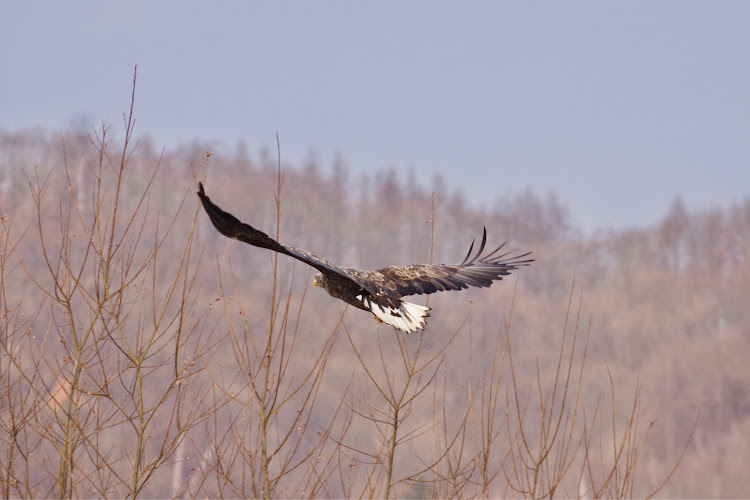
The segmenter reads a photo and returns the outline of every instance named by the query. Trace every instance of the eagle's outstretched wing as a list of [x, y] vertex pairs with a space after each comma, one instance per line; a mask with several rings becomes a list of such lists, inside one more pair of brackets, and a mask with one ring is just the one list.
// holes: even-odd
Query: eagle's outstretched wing
[[463, 262], [456, 265], [428, 265], [424, 264], [386, 267], [375, 271], [362, 271], [346, 269], [347, 273], [355, 279], [360, 285], [369, 290], [378, 289], [379, 294], [392, 299], [415, 294], [429, 294], [441, 291], [459, 290], [470, 287], [490, 287], [495, 280], [499, 280], [519, 267], [529, 265], [534, 259], [525, 259], [531, 252], [513, 255], [515, 250], [500, 253], [506, 243], [482, 257], [486, 242], [486, 229], [485, 227], [480, 247], [473, 256], [474, 240]]
[[331, 264], [325, 259], [296, 248], [282, 244], [271, 238], [267, 234], [240, 221], [234, 216], [224, 211], [214, 204], [205, 193], [202, 182], [199, 182], [199, 188], [198, 195], [206, 212], [215, 228], [223, 235], [255, 246], [268, 249], [291, 256], [321, 271], [333, 272], [349, 278], [340, 268]]

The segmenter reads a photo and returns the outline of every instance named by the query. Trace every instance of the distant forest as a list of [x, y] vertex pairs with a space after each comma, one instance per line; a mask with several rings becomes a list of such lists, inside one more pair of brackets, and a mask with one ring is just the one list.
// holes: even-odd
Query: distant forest
[[[164, 152], [148, 140], [108, 139], [105, 129], [50, 131], [0, 131], [1, 290], [0, 439], [1, 496], [389, 496], [414, 497], [643, 496], [655, 491], [659, 497], [746, 497], [750, 443], [750, 199], [692, 212], [677, 198], [657, 225], [625, 230], [602, 229], [588, 236], [571, 222], [564, 200], [529, 190], [481, 209], [469, 202], [470, 194], [390, 167], [367, 175], [353, 174], [342, 157], [333, 164], [287, 164], [275, 151], [215, 150], [200, 142]], [[369, 268], [412, 263], [458, 263], [486, 225], [489, 248], [507, 240], [511, 248], [532, 251], [535, 262], [488, 288], [430, 295], [431, 316], [423, 334], [403, 335], [311, 286], [315, 271], [290, 258], [224, 238], [211, 225], [194, 194], [199, 180], [217, 205], [281, 241], [349, 267]], [[557, 438], [549, 453], [536, 453]]]

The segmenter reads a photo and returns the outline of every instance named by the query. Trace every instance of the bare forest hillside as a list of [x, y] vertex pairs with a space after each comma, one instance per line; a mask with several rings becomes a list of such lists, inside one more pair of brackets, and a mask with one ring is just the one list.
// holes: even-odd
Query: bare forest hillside
[[[750, 420], [750, 199], [698, 212], [689, 212], [678, 198], [657, 226], [584, 235], [571, 220], [562, 201], [530, 190], [480, 209], [467, 193], [390, 168], [365, 176], [353, 175], [342, 158], [334, 164], [286, 164], [276, 151], [214, 150], [210, 145], [194, 144], [163, 152], [147, 141], [111, 136], [106, 127], [93, 130], [0, 132], [0, 390], [0, 497], [220, 497], [633, 497], [747, 497]], [[290, 258], [224, 238], [211, 226], [195, 195], [199, 180], [217, 205], [282, 241], [345, 266], [367, 268], [422, 262], [458, 263], [486, 225], [489, 247], [508, 240], [513, 248], [532, 251], [536, 262], [487, 289], [430, 295], [431, 316], [423, 334], [403, 335], [311, 286], [314, 270]]]

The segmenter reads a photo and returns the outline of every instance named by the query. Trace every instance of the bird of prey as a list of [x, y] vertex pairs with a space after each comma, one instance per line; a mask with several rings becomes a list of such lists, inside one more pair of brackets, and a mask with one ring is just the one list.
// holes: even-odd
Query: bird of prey
[[402, 297], [417, 294], [429, 294], [440, 291], [459, 290], [470, 287], [490, 287], [492, 283], [520, 267], [529, 265], [534, 259], [525, 259], [531, 252], [519, 254], [514, 250], [500, 253], [505, 244], [482, 256], [486, 241], [486, 227], [478, 251], [472, 255], [474, 240], [463, 261], [455, 265], [434, 265], [422, 264], [386, 267], [371, 271], [336, 266], [325, 259], [299, 249], [281, 244], [263, 232], [244, 223], [215, 205], [205, 193], [203, 184], [199, 183], [198, 195], [213, 225], [223, 235], [255, 246], [272, 250], [295, 258], [321, 271], [314, 278], [313, 285], [322, 287], [328, 294], [360, 309], [371, 312], [377, 321], [386, 323], [408, 334], [424, 328], [430, 308], [404, 301]]

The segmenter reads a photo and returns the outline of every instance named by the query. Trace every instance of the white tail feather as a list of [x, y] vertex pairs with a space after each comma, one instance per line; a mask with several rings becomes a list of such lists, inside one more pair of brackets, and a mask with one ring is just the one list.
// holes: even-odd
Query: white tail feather
[[425, 328], [425, 319], [428, 315], [429, 307], [422, 306], [404, 301], [400, 301], [400, 307], [397, 309], [389, 307], [383, 307], [371, 301], [367, 300], [366, 306], [368, 306], [373, 314], [383, 322], [392, 326], [399, 330], [409, 333]]

